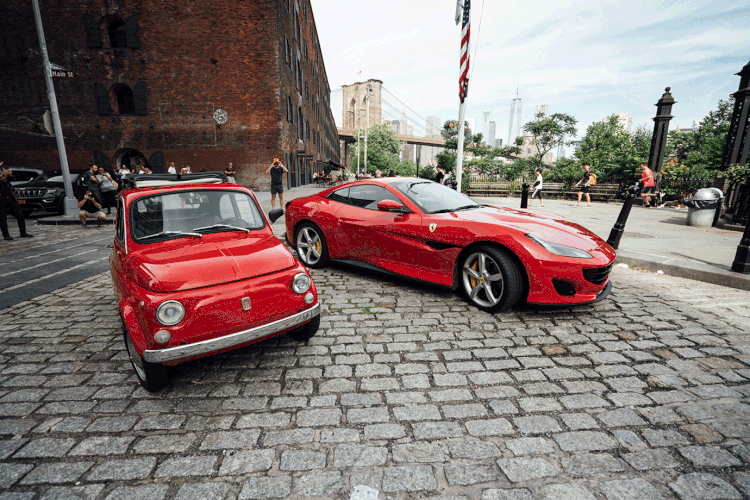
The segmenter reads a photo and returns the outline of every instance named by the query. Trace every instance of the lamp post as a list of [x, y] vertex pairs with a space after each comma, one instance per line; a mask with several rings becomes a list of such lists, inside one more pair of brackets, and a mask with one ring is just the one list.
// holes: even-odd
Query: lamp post
[[669, 125], [672, 118], [671, 111], [672, 105], [676, 103], [670, 92], [670, 87], [666, 87], [665, 92], [655, 105], [657, 108], [657, 114], [653, 119], [655, 123], [654, 128], [649, 156], [648, 165], [657, 180], [654, 191], [659, 193], [661, 178], [660, 174], [666, 147]]
[[38, 0], [32, 0], [33, 8], [37, 29], [43, 63], [43, 70], [46, 82], [50, 104], [52, 121], [59, 155], [65, 191], [64, 205], [65, 209], [65, 217], [76, 217], [78, 213], [77, 203], [73, 193], [71, 178], [68, 166], [67, 157], [54, 87], [51, 75], [51, 65], [49, 61]]
[[365, 173], [367, 173], [367, 157], [368, 145], [369, 121], [370, 99], [370, 93], [371, 89], [368, 81], [367, 85], [365, 98], [366, 104], [366, 117], [365, 140], [365, 150], [364, 165]]

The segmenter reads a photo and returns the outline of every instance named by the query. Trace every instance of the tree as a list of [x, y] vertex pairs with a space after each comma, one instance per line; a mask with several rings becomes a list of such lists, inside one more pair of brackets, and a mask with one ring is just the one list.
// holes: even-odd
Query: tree
[[548, 152], [562, 144], [565, 144], [565, 136], [574, 137], [577, 133], [575, 126], [577, 122], [575, 118], [569, 115], [562, 113], [556, 113], [548, 116], [541, 112], [536, 114], [534, 121], [526, 123], [523, 127], [524, 131], [531, 136], [531, 143], [536, 151], [533, 157], [534, 162], [537, 163], [540, 168], [543, 167], [543, 158]]
[[709, 113], [700, 123], [698, 127], [692, 134], [689, 148], [686, 153], [684, 163], [689, 169], [692, 175], [707, 177], [713, 177], [721, 167], [722, 158], [734, 105], [734, 97], [730, 96], [727, 101], [720, 100], [716, 110]]
[[[384, 173], [392, 169], [396, 169], [399, 163], [400, 144], [395, 133], [391, 128], [384, 124], [376, 124], [371, 126], [368, 132], [367, 165], [368, 173], [374, 174], [377, 169]], [[359, 163], [360, 167], [364, 172], [364, 141], [360, 139]], [[357, 163], [356, 152], [352, 164], [355, 171]]]
[[[635, 148], [632, 138], [619, 123], [616, 114], [603, 121], [591, 124], [580, 141], [575, 142], [576, 148], [574, 157], [582, 163], [589, 163], [593, 172], [602, 178], [606, 177], [631, 178], [635, 173], [639, 163], [642, 159], [637, 157], [640, 151]], [[640, 142], [642, 132], [638, 132]]]
[[[465, 123], [465, 139], [464, 150], [470, 158], [463, 163], [466, 172], [472, 171], [481, 175], [502, 175], [504, 163], [500, 158], [510, 158], [512, 154], [518, 154], [521, 150], [516, 146], [498, 148], [486, 145], [482, 141], [482, 133], [473, 135], [470, 128]], [[436, 156], [439, 167], [443, 168], [448, 172], [453, 172], [456, 167], [456, 163], [458, 139], [458, 131], [457, 122], [448, 120], [444, 125], [442, 134], [445, 138], [445, 150]]]

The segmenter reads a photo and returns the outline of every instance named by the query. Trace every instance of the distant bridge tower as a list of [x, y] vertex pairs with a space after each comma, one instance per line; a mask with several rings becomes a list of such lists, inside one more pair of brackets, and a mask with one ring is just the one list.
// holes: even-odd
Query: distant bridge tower
[[517, 92], [516, 98], [513, 99], [511, 104], [510, 113], [509, 128], [507, 146], [513, 145], [511, 141], [513, 128], [514, 114], [516, 115], [517, 127], [516, 136], [520, 136], [521, 134], [522, 108], [522, 104], [521, 100], [518, 96], [518, 87]]
[[[343, 115], [342, 120], [343, 128], [352, 130], [360, 128], [364, 129], [375, 124], [380, 124], [382, 115], [381, 94], [382, 81], [374, 79], [370, 79], [365, 82], [359, 82], [349, 85], [342, 85], [343, 93]], [[369, 106], [369, 126], [367, 123], [368, 113], [367, 112]], [[369, 90], [369, 99], [367, 98]]]

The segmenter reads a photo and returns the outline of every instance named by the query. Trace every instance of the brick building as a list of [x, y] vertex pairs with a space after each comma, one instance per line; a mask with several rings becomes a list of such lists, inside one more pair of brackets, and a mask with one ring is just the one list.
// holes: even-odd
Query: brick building
[[[235, 164], [239, 184], [267, 190], [270, 180], [265, 170], [276, 156], [290, 169], [289, 186], [305, 184], [324, 161], [339, 162], [338, 135], [330, 108], [330, 90], [309, 0], [255, 0], [249, 3], [220, 0], [165, 2], [158, 0], [123, 0], [95, 1], [41, 0], [40, 5], [50, 61], [67, 69], [73, 77], [55, 77], [54, 82], [70, 168], [83, 168], [93, 161], [116, 168], [139, 158], [160, 173], [173, 161], [177, 166], [190, 165], [193, 171], [223, 169], [231, 161]], [[4, 23], [0, 51], [3, 75], [0, 79], [0, 158], [6, 165], [60, 168], [54, 137], [45, 129], [43, 116], [49, 106], [31, 3], [27, 0], [3, 0], [0, 10]]]

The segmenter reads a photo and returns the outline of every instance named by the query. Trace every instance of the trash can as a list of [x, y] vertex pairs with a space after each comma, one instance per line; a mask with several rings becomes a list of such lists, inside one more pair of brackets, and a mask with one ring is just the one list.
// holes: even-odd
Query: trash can
[[722, 191], [717, 188], [704, 188], [697, 191], [693, 197], [689, 198], [685, 198], [685, 203], [688, 208], [687, 221], [688, 226], [710, 227], [716, 224], [721, 210], [722, 201], [724, 196]]

